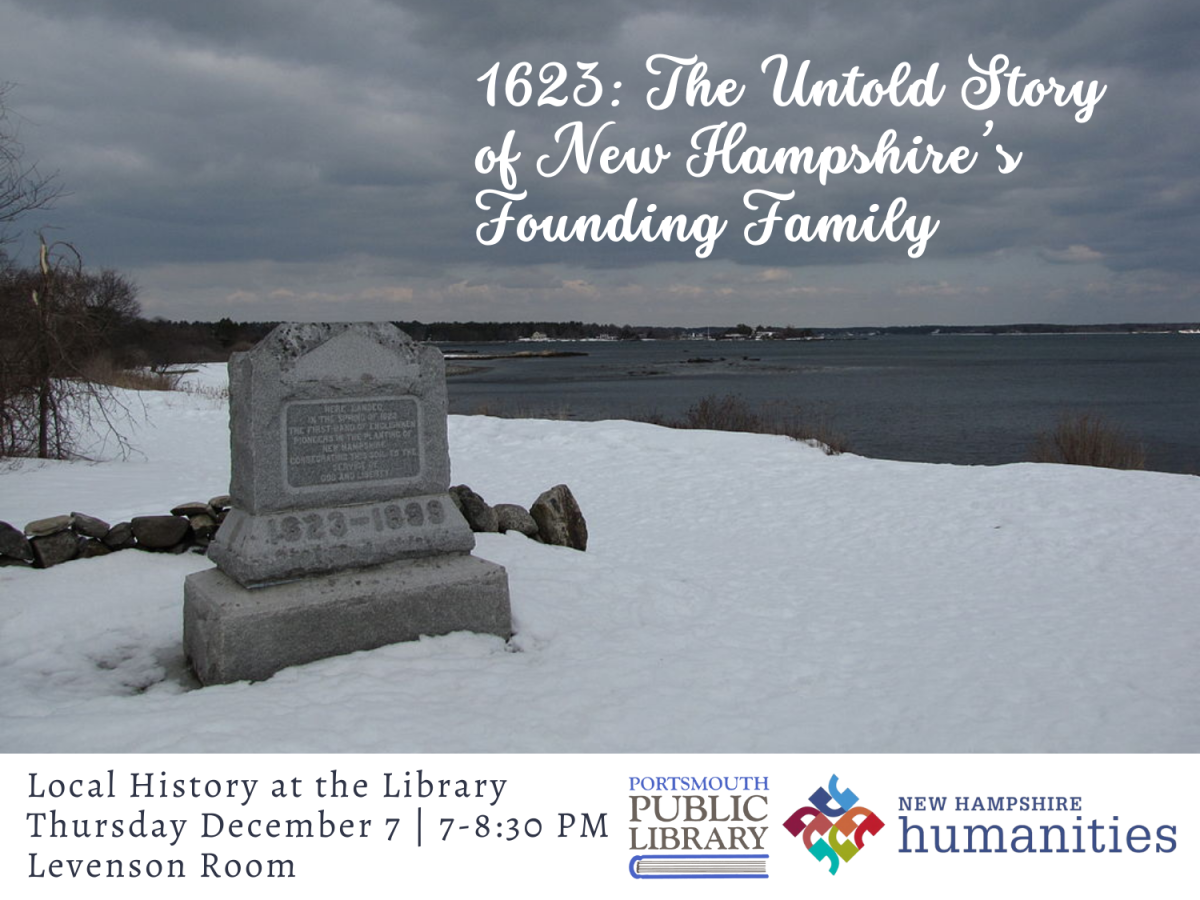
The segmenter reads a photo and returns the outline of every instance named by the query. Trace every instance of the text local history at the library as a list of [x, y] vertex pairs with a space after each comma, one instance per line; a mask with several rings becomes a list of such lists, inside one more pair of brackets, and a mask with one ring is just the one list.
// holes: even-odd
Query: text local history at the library
[[[181, 798], [236, 799], [243, 806], [250, 802], [259, 783], [259, 779], [203, 779], [198, 777], [169, 779], [163, 771], [157, 776], [152, 773], [130, 773], [131, 782], [129, 795], [130, 799]], [[413, 798], [466, 799], [487, 799], [492, 807], [499, 801], [507, 783], [507, 779], [433, 779], [426, 776], [423, 769], [416, 769], [414, 774], [405, 770], [403, 778], [385, 772], [382, 796], [387, 799]], [[80, 799], [117, 798], [115, 770], [109, 769], [100, 778], [39, 780], [38, 772], [30, 773], [30, 799], [70, 797]], [[367, 797], [368, 782], [364, 779], [349, 781], [334, 769], [328, 777], [315, 778], [316, 794], [318, 798]], [[272, 796], [301, 797], [301, 778], [273, 779]]]

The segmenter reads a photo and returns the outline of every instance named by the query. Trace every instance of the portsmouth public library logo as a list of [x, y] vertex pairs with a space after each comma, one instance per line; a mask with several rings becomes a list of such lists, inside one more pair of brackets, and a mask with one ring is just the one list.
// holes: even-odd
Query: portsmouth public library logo
[[863, 849], [866, 835], [876, 835], [884, 826], [884, 822], [866, 806], [860, 805], [858, 795], [848, 788], [838, 789], [838, 775], [832, 774], [827, 788], [819, 787], [809, 798], [810, 805], [796, 810], [784, 823], [784, 828], [794, 837], [800, 837], [808, 851], [819, 861], [829, 860], [829, 873], [836, 876], [841, 862], [848, 862]]
[[765, 776], [634, 776], [630, 778], [630, 850], [641, 851], [630, 859], [628, 869], [634, 879], [766, 879], [768, 856], [763, 847], [767, 832], [769, 779]]

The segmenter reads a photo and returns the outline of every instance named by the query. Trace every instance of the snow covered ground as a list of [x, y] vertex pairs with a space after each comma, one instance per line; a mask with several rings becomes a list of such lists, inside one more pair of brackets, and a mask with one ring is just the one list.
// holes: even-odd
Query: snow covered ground
[[[287, 669], [267, 681], [194, 689], [185, 674], [180, 642], [183, 577], [209, 565], [205, 558], [129, 551], [40, 571], [0, 567], [0, 751], [555, 751], [572, 752], [1199, 751], [1200, 477], [1026, 464], [985, 469], [834, 457], [782, 437], [679, 431], [621, 421], [588, 423], [451, 417], [452, 474], [491, 501], [527, 504], [553, 483], [569, 483], [587, 517], [591, 539], [587, 553], [536, 544], [518, 535], [480, 535], [476, 553], [508, 567], [516, 632], [510, 643], [466, 633], [427, 639]], [[141, 455], [102, 463], [34, 463], [0, 467], [0, 519], [15, 524], [76, 509], [114, 522], [227, 491], [227, 411], [215, 394], [143, 394], [146, 419], [133, 436]], [[211, 367], [197, 380], [220, 386], [224, 368]]]

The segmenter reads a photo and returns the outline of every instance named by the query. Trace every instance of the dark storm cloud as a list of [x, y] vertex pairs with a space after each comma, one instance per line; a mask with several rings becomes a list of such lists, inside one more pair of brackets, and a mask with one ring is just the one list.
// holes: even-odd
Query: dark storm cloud
[[[581, 315], [597, 290], [610, 290], [629, 318], [657, 302], [656, 320], [691, 320], [685, 301], [723, 303], [714, 276], [733, 263], [746, 269], [746, 302], [761, 302], [763, 319], [811, 296], [781, 276], [760, 280], [757, 272], [814, 272], [805, 282], [857, 293], [855, 314], [909, 309], [915, 321], [947, 308], [916, 299], [972, 296], [972, 314], [1000, 321], [1019, 317], [1015, 298], [1056, 292], [1066, 313], [1091, 286], [1099, 304], [1078, 315], [1117, 319], [1135, 291], [1157, 284], [1175, 305], [1199, 317], [1200, 180], [1194, 173], [1200, 101], [1196, 54], [1200, 16], [1191, 4], [1137, 0], [1090, 2], [911, 0], [896, 3], [684, 0], [574, 4], [536, 0], [460, 3], [429, 0], [224, 0], [190, 4], [135, 0], [0, 0], [0, 80], [18, 83], [9, 99], [30, 122], [21, 137], [43, 165], [60, 170], [71, 196], [36, 223], [61, 225], [93, 260], [160, 273], [143, 279], [209, 303], [188, 266], [224, 266], [230, 296], [299, 295], [307, 282], [346, 279], [312, 296], [416, 298], [430, 314], [448, 318], [487, 302], [498, 319], [540, 301], [545, 316]], [[475, 207], [476, 193], [500, 182], [472, 170], [478, 148], [498, 145], [509, 128], [517, 131], [520, 187], [530, 192], [515, 214], [612, 216], [634, 195], [663, 214], [717, 214], [731, 220], [708, 262], [696, 261], [693, 244], [478, 243], [474, 230], [488, 215]], [[683, 166], [695, 130], [720, 121], [746, 123], [749, 143], [770, 147], [859, 143], [872, 147], [884, 129], [895, 128], [904, 147], [917, 135], [945, 150], [964, 143], [981, 153], [970, 175], [834, 176], [824, 188], [811, 176], [688, 176]], [[781, 213], [854, 213], [904, 195], [910, 213], [942, 220], [920, 261], [907, 260], [905, 243], [745, 243], [743, 194], [753, 188], [798, 192]], [[857, 63], [867, 76], [886, 80], [900, 61], [911, 62], [917, 79], [936, 61], [946, 94], [936, 109], [776, 108], [760, 62], [781, 51], [794, 68], [811, 58], [813, 78], [835, 78]], [[1032, 77], [1102, 82], [1108, 91], [1085, 125], [1057, 107], [970, 112], [958, 96], [970, 52], [981, 62], [1003, 52]], [[478, 77], [498, 60], [503, 74], [519, 60], [564, 62], [578, 84], [576, 61], [596, 61], [607, 94], [594, 109], [486, 107]], [[606, 136], [623, 148], [662, 144], [673, 156], [655, 176], [535, 175], [539, 154], [563, 155], [554, 129], [578, 118], [590, 133], [611, 119]], [[646, 57], [656, 52], [701, 56], [714, 79], [733, 77], [747, 85], [745, 99], [733, 108], [650, 110], [641, 98], [660, 81], [645, 70]], [[1011, 176], [997, 173], [996, 142], [1024, 159]], [[905, 307], [888, 306], [902, 289]]]

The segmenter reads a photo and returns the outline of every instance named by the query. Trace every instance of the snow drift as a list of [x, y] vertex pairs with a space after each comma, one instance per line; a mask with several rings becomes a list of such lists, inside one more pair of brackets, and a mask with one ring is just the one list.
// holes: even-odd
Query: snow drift
[[[516, 633], [510, 642], [460, 632], [287, 669], [267, 681], [196, 689], [186, 673], [180, 644], [183, 578], [211, 564], [204, 558], [127, 551], [43, 570], [0, 568], [0, 751], [719, 752], [1198, 751], [1197, 681], [1200, 478], [1040, 465], [957, 467], [833, 456], [783, 437], [672, 430], [622, 421], [592, 423], [450, 417], [453, 481], [468, 483], [489, 501], [527, 504], [551, 484], [568, 483], [586, 515], [591, 539], [586, 553], [538, 544], [518, 535], [480, 535], [476, 553], [508, 568]], [[223, 493], [228, 485], [227, 409], [217, 392], [141, 394], [147, 417], [134, 436], [138, 457], [97, 463], [21, 463], [0, 468], [0, 518], [15, 524], [75, 509], [115, 521]], [[201, 387], [220, 386], [223, 370], [201, 372]]]

